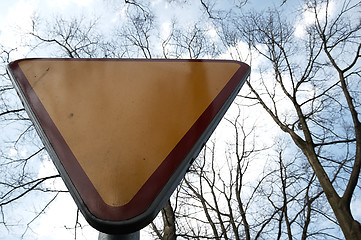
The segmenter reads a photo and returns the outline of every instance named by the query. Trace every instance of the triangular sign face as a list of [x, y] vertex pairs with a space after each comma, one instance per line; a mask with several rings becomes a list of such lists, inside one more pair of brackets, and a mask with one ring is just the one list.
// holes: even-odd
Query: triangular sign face
[[8, 68], [16, 88], [53, 160], [70, 192], [83, 214], [90, 224], [102, 232], [115, 233], [133, 232], [143, 227], [153, 219], [172, 193], [190, 165], [191, 160], [195, 158], [242, 86], [249, 73], [250, 69], [248, 65], [236, 61], [196, 60], [85, 59], [24, 59], [10, 63]]

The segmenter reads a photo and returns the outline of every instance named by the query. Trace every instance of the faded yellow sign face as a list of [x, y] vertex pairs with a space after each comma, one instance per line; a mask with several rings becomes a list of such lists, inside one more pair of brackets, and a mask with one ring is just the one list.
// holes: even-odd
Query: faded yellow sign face
[[135, 63], [131, 61], [104, 61], [100, 60], [84, 61], [69, 61], [33, 60], [19, 62], [19, 66], [47, 112], [103, 201], [110, 206], [119, 207], [128, 203], [136, 194], [212, 102], [240, 67], [237, 62], [226, 62], [200, 61], [175, 63], [171, 61], [159, 62], [142, 61]]

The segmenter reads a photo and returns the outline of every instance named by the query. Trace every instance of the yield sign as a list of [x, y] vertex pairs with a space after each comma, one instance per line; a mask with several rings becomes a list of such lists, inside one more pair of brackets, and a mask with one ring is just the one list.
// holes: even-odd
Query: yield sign
[[24, 59], [10, 63], [8, 68], [14, 84], [48, 151], [76, 203], [89, 223], [98, 230], [109, 233], [123, 233], [136, 231], [148, 224], [157, 214], [169, 197], [237, 94], [249, 74], [250, 69], [248, 65], [237, 61], [194, 60], [77, 59]]

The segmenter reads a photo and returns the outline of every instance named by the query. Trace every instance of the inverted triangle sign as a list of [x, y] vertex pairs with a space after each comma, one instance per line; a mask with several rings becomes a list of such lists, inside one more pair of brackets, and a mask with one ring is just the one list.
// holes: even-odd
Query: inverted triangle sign
[[48, 151], [70, 192], [84, 216], [92, 226], [103, 232], [114, 233], [134, 232], [148, 224], [163, 206], [210, 135], [228, 108], [248, 76], [250, 69], [248, 65], [235, 61], [207, 60], [159, 60], [121, 59], [22, 59], [9, 64], [8, 68], [14, 84]]

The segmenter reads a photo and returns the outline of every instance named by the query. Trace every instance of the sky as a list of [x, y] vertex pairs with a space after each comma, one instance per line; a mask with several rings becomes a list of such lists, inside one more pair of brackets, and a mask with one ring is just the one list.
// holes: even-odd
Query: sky
[[[108, 7], [103, 7], [105, 1], [86, 0], [1, 0], [0, 5], [0, 43], [12, 48], [17, 48], [25, 40], [20, 37], [18, 32], [31, 28], [30, 20], [34, 15], [38, 15], [45, 19], [60, 15], [64, 15], [68, 16], [81, 14], [86, 15], [90, 14], [108, 16], [103, 20], [105, 24], [111, 23], [122, 17], [121, 12], [109, 11]], [[24, 237], [23, 239], [41, 239], [46, 240], [59, 239], [74, 239], [75, 233], [72, 229], [75, 225], [77, 209], [73, 200], [69, 194], [65, 193], [61, 193], [46, 211], [46, 213], [41, 215], [28, 229], [24, 225], [17, 229], [9, 231], [0, 225], [0, 239], [14, 240]], [[37, 205], [25, 197], [24, 199], [13, 206], [14, 217], [14, 221], [29, 222], [34, 212], [38, 212]], [[77, 231], [77, 239], [98, 239], [98, 232], [87, 224], [80, 214], [80, 222], [83, 224], [82, 229]], [[38, 174], [39, 177], [57, 173], [57, 172], [52, 162], [45, 156], [39, 167]], [[14, 60], [19, 58], [32, 57], [26, 54], [30, 49], [23, 48], [13, 55]], [[45, 202], [53, 197], [52, 195], [47, 199], [42, 199], [43, 195], [35, 196], [37, 194], [30, 196], [38, 201]], [[64, 188], [62, 181], [56, 181], [55, 186]], [[19, 209], [24, 209], [24, 204], [29, 206], [20, 212]], [[13, 220], [10, 216], [7, 220], [10, 222]], [[104, 14], [107, 12], [111, 12], [111, 14]], [[16, 154], [15, 150], [11, 151]], [[21, 215], [20, 219], [18, 215]]]
[[[14, 60], [26, 57], [44, 57], [48, 53], [28, 53], [30, 49], [25, 47], [19, 48], [27, 40], [18, 33], [26, 31], [31, 29], [31, 23], [30, 19], [35, 16], [39, 16], [43, 19], [48, 19], [60, 15], [68, 16], [85, 15], [101, 16], [101, 26], [107, 27], [124, 18], [124, 10], [120, 7], [114, 8], [112, 4], [117, 1], [107, 0], [1, 0], [0, 15], [0, 43], [8, 47], [19, 49], [12, 56]], [[65, 193], [60, 193], [56, 199], [38, 219], [31, 224], [29, 228], [23, 225], [16, 230], [8, 231], [0, 224], [0, 239], [6, 239], [13, 240], [23, 237], [26, 239], [73, 239], [75, 234], [74, 230], [68, 230], [74, 227], [76, 219], [76, 207], [74, 202], [70, 195]], [[200, 6], [199, 4], [194, 7], [179, 7], [178, 11], [170, 11], [168, 2], [164, 0], [157, 0], [152, 2], [153, 7], [158, 9], [163, 28], [166, 34], [172, 18], [177, 17], [180, 24], [186, 24], [197, 18]], [[25, 198], [14, 205], [13, 210], [16, 217], [13, 221], [20, 221], [25, 224], [30, 221], [34, 211], [39, 213], [38, 205], [34, 204], [34, 199], [38, 202], [46, 202], [55, 195], [49, 195], [48, 199], [42, 199], [43, 195], [32, 194], [32, 200]], [[47, 155], [44, 155], [42, 161], [36, 165], [39, 177], [58, 173]], [[77, 239], [97, 239], [99, 233], [88, 225], [80, 214], [80, 219], [84, 229], [77, 231]], [[64, 188], [62, 181], [58, 180], [54, 185], [58, 187]], [[18, 153], [17, 150], [12, 149], [11, 155], [19, 154], [24, 156], [27, 153]], [[147, 234], [141, 230], [141, 239], [147, 239]], [[257, 1], [264, 4], [270, 1]], [[11, 222], [13, 220], [10, 216], [7, 221]], [[24, 211], [23, 205], [29, 205]], [[219, 133], [219, 138], [222, 138], [222, 133]], [[52, 187], [51, 183], [48, 187]]]
[[[105, 29], [109, 26], [125, 17], [122, 7], [114, 8], [114, 3], [117, 0], [1, 0], [0, 7], [0, 44], [6, 45], [7, 47], [16, 48], [26, 40], [20, 37], [19, 32], [31, 28], [30, 19], [34, 16], [39, 16], [44, 19], [48, 19], [58, 15], [72, 16], [82, 14], [88, 16], [88, 15], [101, 16], [101, 24]], [[42, 214], [36, 222], [27, 231], [24, 239], [70, 239], [74, 238], [74, 230], [67, 230], [74, 227], [76, 218], [76, 206], [69, 194], [61, 193], [47, 210], [46, 214]], [[158, 10], [164, 31], [167, 31], [172, 17], [176, 16], [182, 24], [186, 24], [199, 16], [199, 1], [191, 7], [179, 7], [176, 11], [170, 8], [166, 0], [156, 0], [152, 2], [153, 7]], [[50, 160], [45, 154], [39, 166], [38, 176], [44, 176], [50, 173], [58, 173]], [[84, 225], [83, 231], [79, 231], [77, 235], [78, 239], [97, 239], [99, 233], [86, 224], [84, 218], [80, 221]], [[250, 9], [259, 9], [281, 3], [283, 1], [255, 0], [249, 0], [246, 6]], [[305, 26], [313, 20], [305, 13], [302, 19], [297, 19], [296, 34], [297, 37], [304, 37]], [[19, 239], [23, 233], [24, 229], [18, 232], [8, 232], [4, 227], [0, 226], [0, 239]], [[28, 55], [29, 49], [25, 47], [15, 53], [12, 60], [25, 57], [34, 57], [33, 53]], [[19, 213], [24, 215], [22, 221], [26, 222], [28, 218], [26, 211], [30, 213], [38, 211], [35, 205], [29, 205], [25, 212]], [[286, 4], [290, 5], [295, 4], [300, 4], [301, 0], [288, 0]], [[225, 59], [234, 50], [230, 49], [223, 56]], [[64, 187], [62, 181], [57, 181], [54, 185]], [[25, 199], [17, 204], [27, 204], [27, 199]], [[19, 214], [15, 204], [14, 209], [14, 214]], [[41, 199], [35, 196], [38, 201], [45, 201], [49, 199]], [[143, 239], [146, 239], [147, 234], [142, 232]], [[257, 62], [253, 62], [254, 66], [261, 63]], [[356, 214], [361, 216], [361, 210]], [[40, 57], [36, 52], [35, 57]], [[217, 135], [223, 135], [220, 131]], [[47, 53], [40, 53], [45, 56]]]

